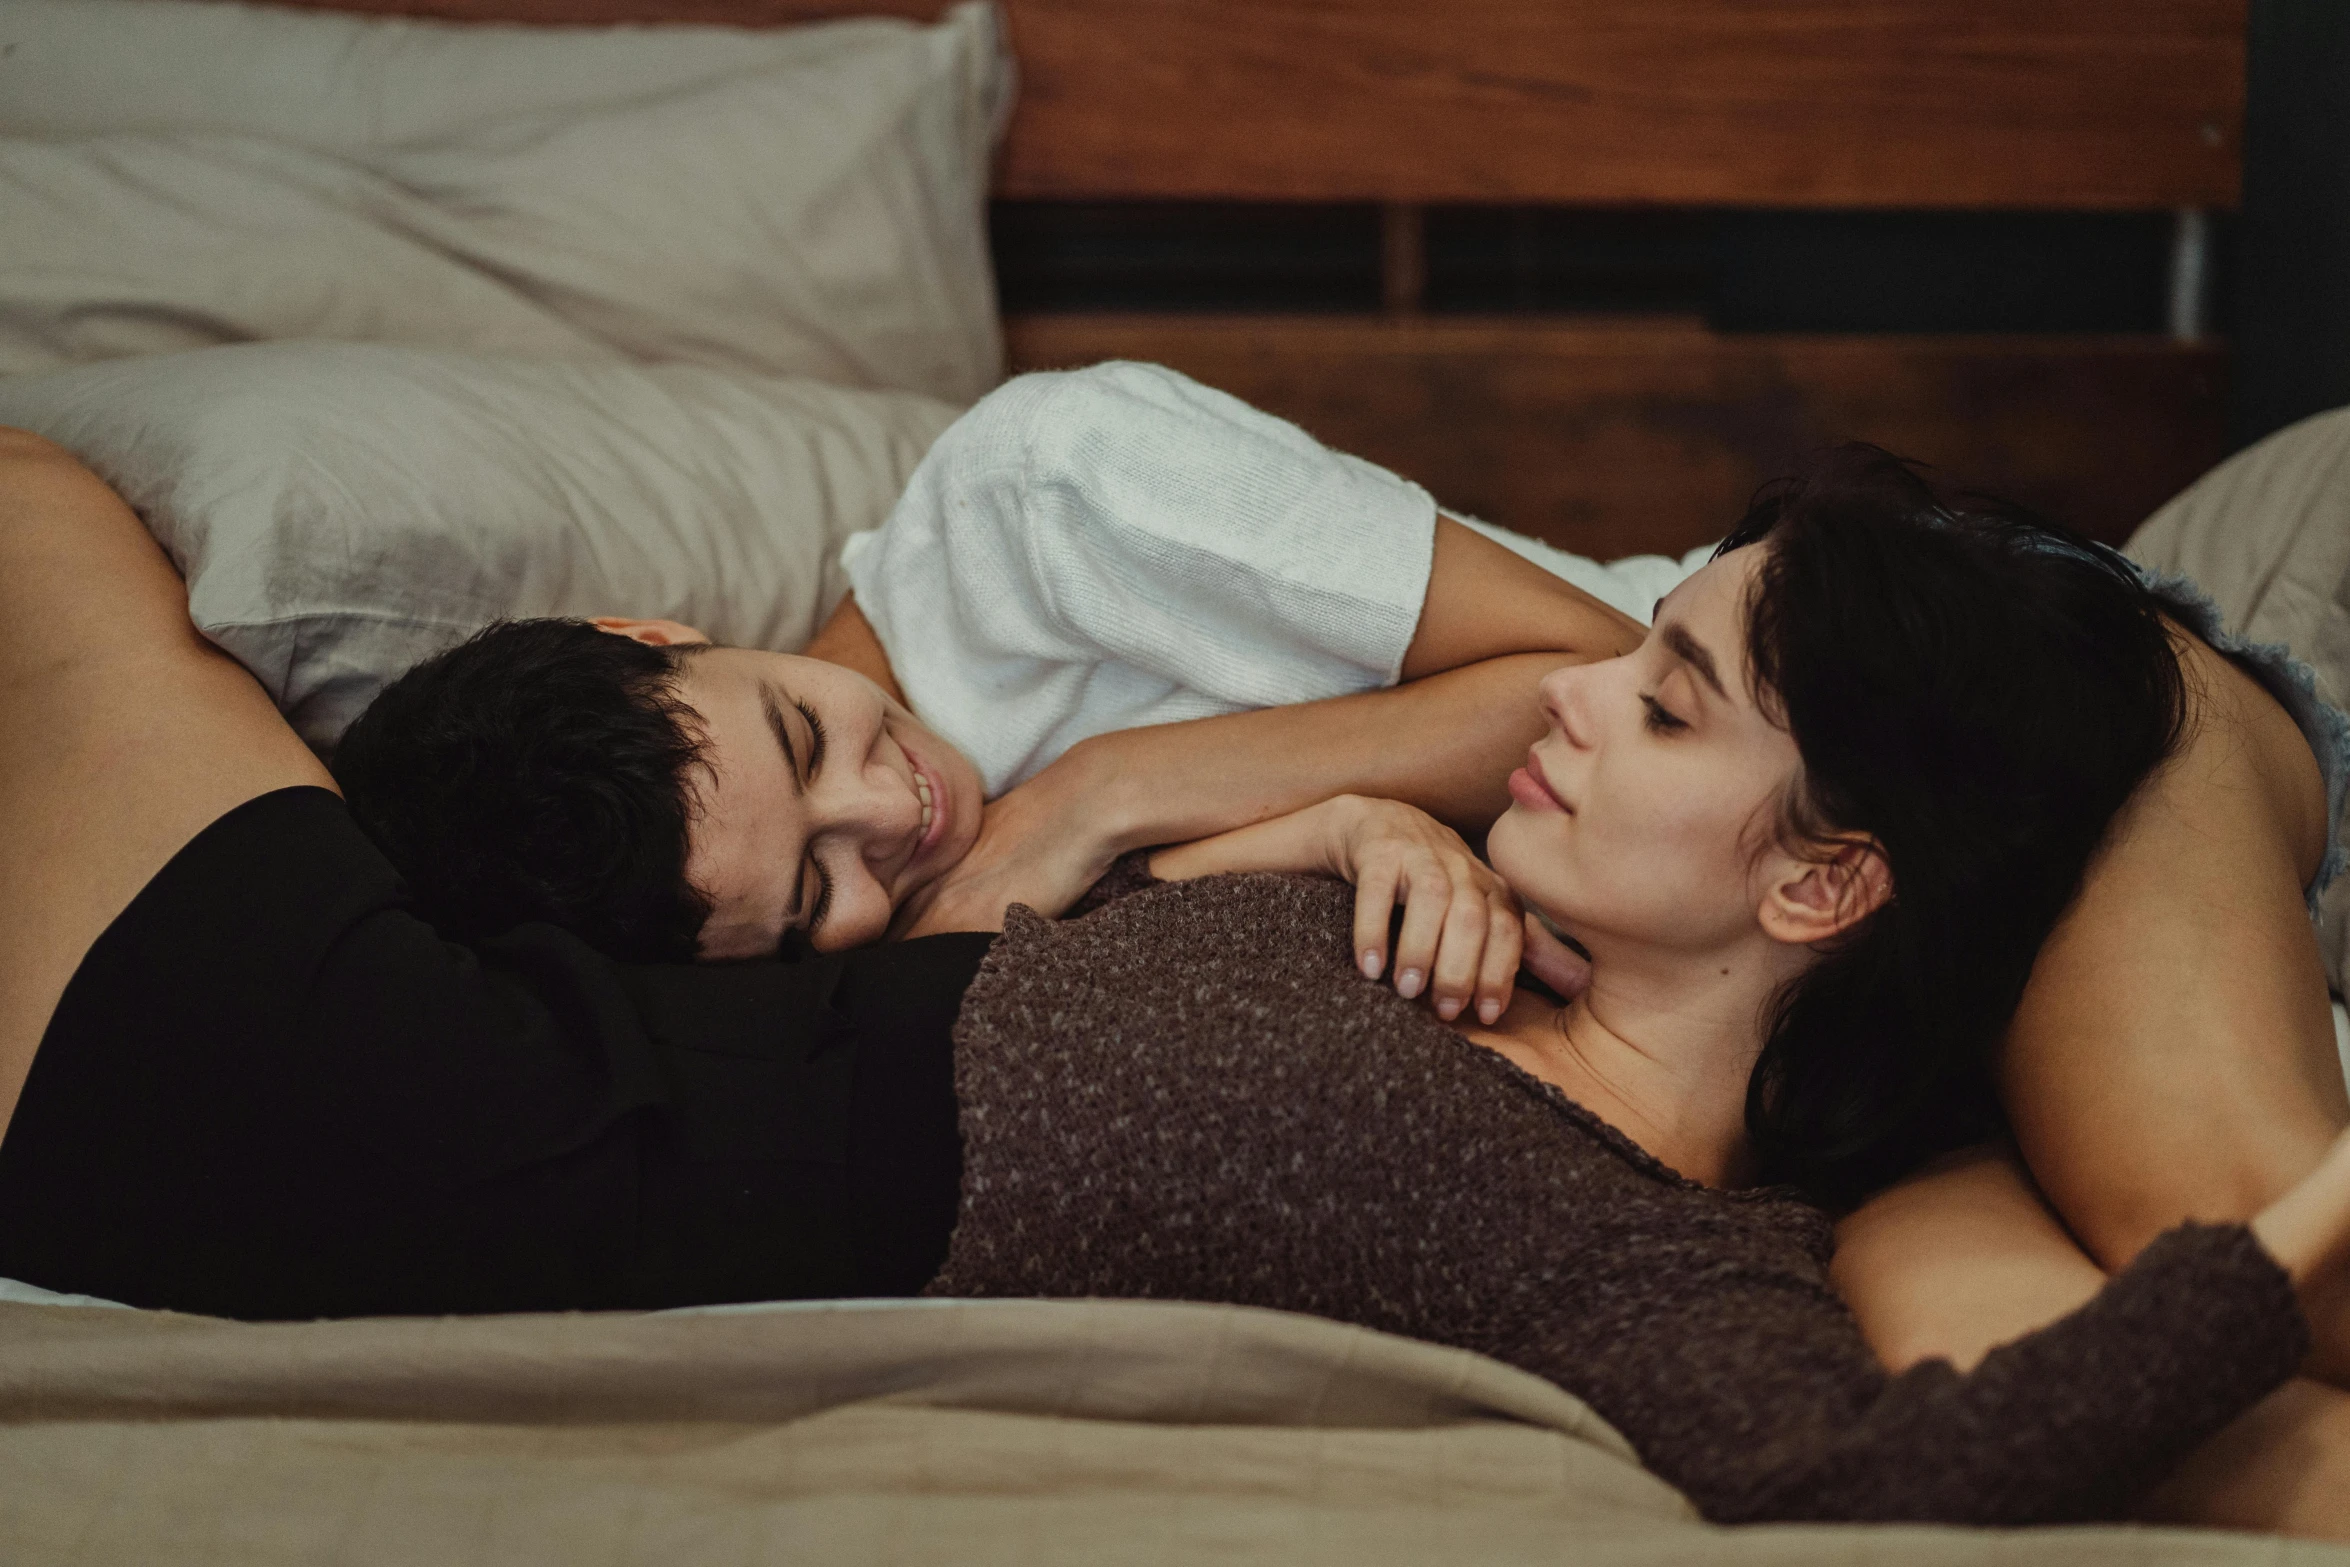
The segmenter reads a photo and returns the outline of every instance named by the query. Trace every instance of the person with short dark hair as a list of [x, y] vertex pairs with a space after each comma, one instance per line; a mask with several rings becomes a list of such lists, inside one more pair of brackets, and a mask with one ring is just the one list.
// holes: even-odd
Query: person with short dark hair
[[[1717, 626], [1685, 625], [1731, 703], [1708, 741], [1701, 661], [1659, 634], [1634, 655], [1547, 676], [1574, 774], [1508, 786], [1578, 811], [1545, 813], [1513, 865], [1573, 872], [1535, 901], [1588, 940], [1609, 978], [1585, 1012], [1696, 1050], [1652, 1055], [1525, 1024], [1536, 1011], [1451, 1030], [1348, 973], [1448, 965], [1437, 952], [1493, 944], [1509, 904], [1430, 823], [1379, 835], [1396, 853], [1356, 867], [1376, 926], [1399, 896], [1407, 909], [1391, 953], [1348, 931], [1344, 908], [1299, 905], [1253, 931], [1214, 914], [1223, 883], [1172, 889], [1060, 928], [1024, 919], [1009, 950], [979, 932], [786, 963], [629, 967], [543, 922], [463, 945], [432, 929], [255, 684], [192, 631], [181, 585], [127, 507], [67, 454], [33, 437], [0, 433], [0, 730], [44, 738], [0, 759], [0, 1089], [0, 1274], [147, 1303], [254, 1315], [663, 1303], [910, 1287], [1002, 1288], [1004, 1217], [958, 1222], [957, 1190], [1061, 1205], [1027, 1217], [1066, 1241], [1084, 1183], [994, 1181], [1005, 1147], [1038, 1136], [1034, 1096], [982, 1083], [1008, 1063], [1071, 1070], [1126, 1038], [1201, 1027], [1248, 1054], [1229, 1105], [1187, 1052], [1127, 1054], [1086, 1092], [1185, 1096], [1141, 1117], [1187, 1178], [1143, 1199], [1194, 1203], [1203, 1135], [1258, 1169], [1263, 1150], [1232, 1144], [1233, 1116], [1285, 1115], [1280, 1136], [1340, 1183], [1314, 1203], [1196, 1208], [1227, 1225], [1331, 1221], [1250, 1283], [1314, 1310], [1414, 1310], [1437, 1336], [1542, 1326], [1509, 1303], [1533, 1303], [1598, 1343], [1697, 1353], [1710, 1338], [1670, 1336], [1690, 1307], [1743, 1309], [1707, 1286], [1753, 1281], [1786, 1316], [1749, 1357], [1696, 1402], [1635, 1407], [1639, 1383], [1591, 1392], [1722, 1516], [2020, 1516], [2104, 1508], [2292, 1363], [2297, 1319], [2273, 1257], [2307, 1285], [2333, 1266], [2346, 1171], [2323, 1154], [2265, 1198], [2209, 1217], [2259, 1220], [2168, 1241], [2082, 1315], [1965, 1379], [1933, 1366], [1886, 1383], [1825, 1291], [1818, 1221], [1752, 1230], [1772, 1201], [1662, 1179], [1641, 1142], [1735, 1181], [1754, 1051], [1736, 1049], [1738, 997], [1902, 891], [1897, 858], [1731, 831], [1821, 737], [1778, 727]], [[2270, 910], [2279, 888], [2293, 917], [2333, 827], [2311, 747], [2253, 677], [2174, 627], [2191, 719], [2179, 754], [2136, 788], [2024, 986], [2024, 1008], [2098, 991], [2063, 954], [2075, 928], [2116, 929], [2104, 888], [2133, 888], [2157, 932], [2197, 928], [2169, 887], [2223, 888], [2227, 915], [2188, 963], [2163, 946], [2108, 959], [2127, 983], [2193, 1011], [2204, 988], [2229, 994], [2293, 928]], [[1594, 1322], [1555, 1257], [1528, 1273], [1444, 1215], [1474, 1211], [1520, 1248], [1528, 1195], [1551, 1205], [1573, 1171], [1610, 1172], [1608, 1203], [1658, 1201], [1654, 1260], [1612, 1250], [1586, 1282], [1657, 1309]], [[2242, 1521], [2246, 1477], [2297, 1489], [2330, 1450], [2326, 1409], [2302, 1402], [2202, 1450], [2219, 1467], [2207, 1514]], [[1179, 1214], [1169, 1226], [1123, 1223], [1096, 1259], [1155, 1290], [1148, 1268], [1245, 1263]], [[1510, 1106], [1502, 1143], [1413, 1110], [1393, 1071], [1439, 1061], [1444, 1091], [1478, 1080]], [[1704, 987], [1697, 951], [1731, 959], [1723, 1006], [1636, 1007], [1658, 945]], [[2134, 1093], [2150, 1036], [2089, 1018], [2070, 1045]], [[1575, 846], [1581, 828], [1639, 826], [1671, 826], [1651, 862], [1696, 894], [1664, 922], [1634, 840]], [[1329, 1295], [1331, 1257], [1392, 1260], [1407, 1294]], [[1034, 978], [1037, 1007], [961, 1001], [988, 953], [990, 973]], [[1390, 1059], [1314, 998], [1342, 982], [1402, 1054]], [[1798, 1423], [1726, 1457], [1703, 1436], [1748, 1419]], [[1889, 842], [1864, 804], [1818, 800], [1831, 831]], [[1151, 939], [1152, 919], [1188, 907], [1212, 916], [1197, 941]], [[1913, 1105], [1916, 1071], [1853, 1084], [1868, 1103]], [[1976, 1434], [2104, 1433], [2056, 1450], [1976, 1444]], [[2030, 638], [2030, 679], [2066, 686], [2082, 675]], [[1538, 1333], [1489, 1345], [1544, 1361], [1574, 1344]], [[1513, 1290], [1501, 1311], [1456, 1311], [1458, 1286]], [[2145, 1377], [2083, 1384], [2080, 1368], [2111, 1353]], [[1609, 762], [1687, 741], [1682, 770]], [[948, 1030], [993, 1032], [968, 1078]], [[1738, 849], [1765, 875], [1688, 878]], [[1147, 1178], [1131, 1136], [1111, 1138], [1121, 1181]], [[2169, 1146], [2187, 1181], [2213, 1154], [2190, 1137]], [[1576, 1113], [1541, 1083], [1581, 1062]], [[1560, 1243], [1600, 1242], [1597, 1208], [1575, 1214]], [[1284, 1053], [1278, 1031], [1312, 1015], [1311, 1050]], [[2037, 724], [2044, 757], [2088, 737]], [[2189, 1042], [2227, 1068], [2226, 1028]], [[1711, 608], [1753, 544], [1717, 564]], [[2272, 1488], [2266, 1515], [2316, 1525]], [[1604, 745], [1577, 709], [1607, 699]], [[1000, 1097], [958, 1125], [958, 1093]], [[1442, 1156], [1396, 1162], [1396, 1134]], [[2230, 1107], [2200, 1134], [2226, 1153]], [[1813, 1123], [1902, 1127], [1868, 1112]], [[1064, 1052], [1051, 1033], [1106, 1024]], [[2263, 1057], [2238, 1087], [2274, 1088]], [[2305, 1292], [2321, 1342], [2337, 1323]], [[2065, 803], [2042, 788], [2018, 820]], [[1559, 956], [1528, 933], [1537, 973]], [[1383, 1147], [1349, 1143], [1358, 1116]], [[1253, 1091], [1269, 1071], [1289, 1100]]]
[[701, 644], [673, 647], [608, 635], [581, 621], [535, 620], [498, 623], [387, 687], [343, 738], [334, 771], [364, 824], [444, 930], [461, 940], [488, 937], [556, 911], [584, 939], [609, 953], [642, 959], [690, 961], [711, 906], [687, 876], [692, 779], [707, 750], [698, 716], [678, 693], [684, 659]]
[[437, 919], [473, 934], [541, 920], [572, 930], [616, 957], [746, 959], [794, 946], [838, 951], [900, 933], [989, 923], [1012, 901], [1064, 909], [1127, 849], [1198, 837], [1348, 790], [1408, 799], [1473, 834], [1503, 809], [1498, 764], [1529, 740], [1534, 683], [1558, 662], [1607, 656], [1637, 641], [1639, 621], [1439, 511], [1421, 487], [1319, 444], [1294, 427], [1158, 366], [1114, 364], [1013, 380], [969, 411], [927, 453], [886, 525], [843, 551], [855, 590], [806, 656], [722, 646], [674, 620], [622, 619], [498, 624], [392, 681], [342, 738], [332, 763], [354, 811]]

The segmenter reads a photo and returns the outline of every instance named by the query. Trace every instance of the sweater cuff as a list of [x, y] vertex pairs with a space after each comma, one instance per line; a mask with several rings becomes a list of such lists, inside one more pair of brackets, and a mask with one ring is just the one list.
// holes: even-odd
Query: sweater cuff
[[2233, 1390], [2245, 1408], [2295, 1374], [2311, 1348], [2311, 1332], [2289, 1275], [2245, 1225], [2186, 1222], [2160, 1234], [2115, 1279], [2128, 1288], [2113, 1292], [2113, 1303], [2127, 1316], [2150, 1313], [2163, 1320], [2150, 1336], [2167, 1335], [2169, 1353], [2203, 1367], [2209, 1388]]
[[1098, 881], [1070, 907], [1063, 919], [1080, 918], [1132, 894], [1159, 884], [1159, 880], [1149, 870], [1150, 857], [1162, 846], [1152, 846], [1131, 851], [1117, 859]]

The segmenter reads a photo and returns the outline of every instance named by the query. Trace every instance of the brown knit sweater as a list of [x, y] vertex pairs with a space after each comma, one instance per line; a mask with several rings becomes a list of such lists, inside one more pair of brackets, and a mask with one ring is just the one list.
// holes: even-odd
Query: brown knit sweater
[[2014, 1524], [2114, 1514], [2196, 1443], [2289, 1376], [2306, 1349], [2307, 1331], [2286, 1277], [2241, 1226], [2185, 1226], [2162, 1237], [2084, 1309], [1958, 1373], [1940, 1361], [1888, 1376], [1825, 1279], [1832, 1231], [1823, 1213], [1782, 1191], [1722, 1192], [1683, 1180], [1577, 1104], [1353, 970], [1346, 887], [1305, 877], [1245, 876], [1157, 887], [1065, 924], [1016, 908], [967, 996], [955, 1034], [965, 1160], [960, 1218], [933, 1295], [1168, 1297], [1296, 1310], [1477, 1351], [1533, 1371], [1585, 1399], [1713, 1520], [1880, 1519]]

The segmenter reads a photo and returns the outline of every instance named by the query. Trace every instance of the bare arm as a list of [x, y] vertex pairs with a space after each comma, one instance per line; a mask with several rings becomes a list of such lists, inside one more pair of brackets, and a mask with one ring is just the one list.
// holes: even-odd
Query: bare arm
[[882, 644], [852, 593], [845, 595], [813, 640], [801, 651], [808, 657], [831, 662], [866, 676], [882, 688], [893, 700], [904, 706], [906, 700]]
[[1401, 679], [1407, 681], [1516, 653], [1554, 652], [1589, 660], [1613, 657], [1636, 649], [1646, 634], [1643, 625], [1451, 518], [1438, 518], [1429, 586], [1415, 634], [1402, 662]]
[[903, 933], [996, 928], [1011, 901], [1055, 912], [1075, 899], [1121, 854], [1135, 848], [1193, 840], [1283, 815], [1341, 793], [1402, 800], [1473, 837], [1507, 808], [1506, 775], [1544, 728], [1535, 702], [1540, 678], [1564, 662], [1612, 657], [1639, 644], [1639, 624], [1455, 521], [1439, 518], [1429, 590], [1396, 687], [1305, 704], [1118, 731], [1080, 743], [1034, 778], [992, 804], [980, 844], [930, 901], [901, 927]]
[[0, 431], [0, 733], [9, 737], [0, 755], [0, 883], [0, 1089], [0, 1117], [11, 1116], [54, 1006], [89, 946], [163, 864], [201, 829], [239, 803], [282, 786], [331, 783], [325, 770], [286, 726], [248, 674], [198, 635], [188, 620], [185, 586], [127, 506], [65, 450], [20, 431]]
[[[1875, 1352], [1895, 1373], [1937, 1357], [1969, 1370], [1994, 1348], [2056, 1320], [2091, 1299], [2106, 1276], [2063, 1229], [2012, 1156], [1989, 1149], [1952, 1157], [1876, 1197], [1840, 1223], [1832, 1275]], [[2146, 1501], [2141, 1516], [2168, 1522], [2274, 1530], [2323, 1538], [2350, 1539], [2350, 1395], [2303, 1377], [2284, 1385], [2196, 1450]]]
[[1480, 835], [1509, 805], [1505, 777], [1545, 728], [1536, 704], [1540, 679], [1561, 664], [1610, 658], [1637, 648], [1645, 628], [1587, 594], [1449, 518], [1439, 518], [1428, 593], [1396, 687], [1318, 702], [1115, 732], [1081, 743], [1027, 788], [1064, 769], [1051, 792], [1082, 801], [1110, 859], [1130, 848], [1187, 841], [1284, 814], [1341, 793], [1397, 800], [1419, 808], [1465, 834]]
[[1078, 803], [1107, 860], [1135, 847], [1184, 842], [1291, 812], [1340, 793], [1409, 803], [1468, 835], [1480, 835], [1509, 805], [1505, 777], [1545, 728], [1536, 704], [1540, 679], [1563, 663], [1599, 660], [1630, 652], [1645, 635], [1640, 624], [1453, 520], [1439, 518], [1428, 593], [1396, 687], [1323, 701], [1120, 731], [1083, 742], [1024, 788]]
[[[2092, 1257], [2108, 1271], [2124, 1265], [2155, 1233], [2184, 1217], [2247, 1220], [2315, 1165], [2350, 1119], [2327, 1006], [2325, 979], [2300, 889], [2325, 849], [2325, 804], [2317, 764], [2289, 715], [2252, 680], [2198, 640], [2181, 638], [2192, 720], [2180, 754], [2133, 795], [2071, 909], [2044, 946], [1999, 1059], [2002, 1098], [2032, 1177]], [[2350, 1309], [2338, 1302], [2315, 1308], [2318, 1375], [2350, 1379]]]

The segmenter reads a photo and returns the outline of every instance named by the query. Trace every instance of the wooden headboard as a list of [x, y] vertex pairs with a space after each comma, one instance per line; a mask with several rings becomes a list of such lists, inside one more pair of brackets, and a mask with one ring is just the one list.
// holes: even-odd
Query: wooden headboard
[[[1022, 82], [997, 181], [1005, 197], [1054, 200], [1193, 199], [1380, 203], [1385, 213], [1386, 311], [1366, 316], [1036, 315], [1007, 324], [1018, 368], [1130, 355], [1175, 364], [1426, 482], [1447, 503], [1598, 554], [1685, 546], [1716, 534], [1754, 485], [1807, 445], [1871, 438], [2115, 538], [2221, 454], [2224, 348], [2197, 331], [2200, 216], [2238, 199], [2246, 0], [1001, 0]], [[1719, 335], [1692, 319], [1431, 316], [1420, 309], [1422, 208], [1451, 202], [1859, 209], [2010, 209], [2181, 212], [2175, 333], [2121, 336]], [[787, 0], [326, 0], [337, 8], [546, 23], [688, 21], [767, 26], [853, 11], [934, 16], [937, 0], [847, 6]]]

